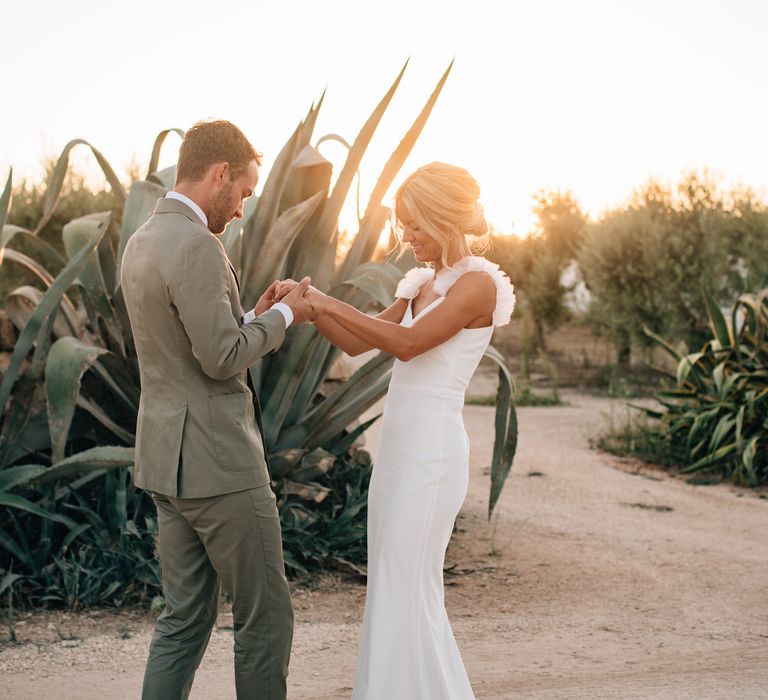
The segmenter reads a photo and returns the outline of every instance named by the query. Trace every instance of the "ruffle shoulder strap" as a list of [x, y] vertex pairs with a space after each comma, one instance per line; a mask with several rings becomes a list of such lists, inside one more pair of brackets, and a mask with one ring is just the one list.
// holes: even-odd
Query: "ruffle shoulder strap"
[[400, 281], [395, 292], [395, 298], [412, 299], [418, 295], [421, 286], [432, 279], [435, 271], [431, 268], [422, 268], [414, 268], [408, 271]]
[[453, 284], [465, 273], [477, 271], [485, 272], [494, 280], [496, 287], [496, 304], [493, 315], [493, 326], [502, 326], [509, 323], [515, 304], [516, 298], [514, 292], [514, 287], [505, 273], [500, 269], [498, 265], [482, 257], [476, 256], [469, 256], [464, 258], [451, 267], [441, 270], [433, 285], [433, 290], [444, 297]]

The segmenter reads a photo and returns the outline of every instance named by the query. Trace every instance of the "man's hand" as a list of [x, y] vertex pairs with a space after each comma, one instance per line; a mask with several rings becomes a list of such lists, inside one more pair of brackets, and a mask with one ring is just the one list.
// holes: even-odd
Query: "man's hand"
[[294, 323], [315, 322], [317, 315], [305, 293], [309, 287], [311, 281], [309, 277], [305, 277], [299, 283], [295, 285], [293, 289], [280, 299], [281, 302], [287, 304], [291, 309], [294, 315]]
[[258, 316], [271, 308], [274, 303], [279, 300], [278, 297], [278, 289], [280, 284], [282, 284], [278, 279], [269, 286], [265, 292], [261, 295], [254, 308], [255, 315]]

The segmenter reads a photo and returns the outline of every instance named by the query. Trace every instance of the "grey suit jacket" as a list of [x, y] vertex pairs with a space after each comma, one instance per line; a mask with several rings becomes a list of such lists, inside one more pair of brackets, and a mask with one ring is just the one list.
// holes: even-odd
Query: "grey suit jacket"
[[247, 381], [247, 368], [281, 344], [285, 336], [285, 321], [279, 311], [269, 310], [248, 324], [241, 324], [243, 312], [239, 299], [237, 280], [222, 245], [184, 202], [165, 198], [159, 200], [152, 216], [128, 241], [121, 264], [121, 280], [137, 351], [142, 389], [137, 423], [135, 481], [139, 487], [165, 495], [187, 498], [207, 497], [261, 486], [269, 481], [264, 445], [256, 419], [258, 405]]

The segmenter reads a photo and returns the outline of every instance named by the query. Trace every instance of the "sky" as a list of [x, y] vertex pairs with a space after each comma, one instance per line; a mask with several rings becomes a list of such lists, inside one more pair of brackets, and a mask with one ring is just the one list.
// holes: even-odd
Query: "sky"
[[[265, 157], [266, 169], [314, 100], [327, 90], [314, 138], [334, 132], [351, 142], [406, 60], [409, 68], [361, 166], [362, 207], [381, 169], [452, 59], [455, 65], [422, 136], [394, 184], [422, 164], [438, 159], [466, 167], [479, 181], [488, 218], [499, 232], [523, 235], [533, 227], [532, 196], [541, 189], [570, 190], [591, 217], [620, 204], [651, 177], [672, 184], [687, 170], [706, 167], [722, 178], [723, 186], [749, 185], [764, 197], [768, 187], [768, 92], [764, 85], [768, 56], [768, 3], [757, 0], [611, 0], [485, 0], [289, 1], [264, 3], [257, 0], [134, 0], [122, 3], [86, 0], [10, 0], [3, 8], [4, 98], [0, 118], [0, 180], [14, 167], [14, 178], [41, 178], [43, 158], [56, 155], [70, 138], [85, 138], [102, 152], [120, 175], [133, 160], [146, 168], [155, 134], [168, 127], [186, 128], [202, 117], [226, 118], [240, 126]], [[327, 141], [320, 151], [340, 168], [344, 147]], [[94, 161], [83, 148], [73, 160], [78, 168], [95, 177]], [[174, 163], [179, 139], [170, 137], [160, 165]]]

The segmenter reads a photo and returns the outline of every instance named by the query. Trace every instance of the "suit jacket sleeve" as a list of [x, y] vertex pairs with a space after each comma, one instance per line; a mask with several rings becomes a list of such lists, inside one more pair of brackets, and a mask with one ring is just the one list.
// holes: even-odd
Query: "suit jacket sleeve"
[[231, 279], [225, 252], [218, 241], [211, 236], [193, 236], [180, 248], [171, 269], [168, 285], [170, 298], [176, 308], [192, 347], [192, 352], [207, 375], [218, 380], [224, 380], [236, 375], [279, 346], [285, 338], [285, 321], [279, 311], [267, 311], [248, 324], [242, 325], [233, 312]]

